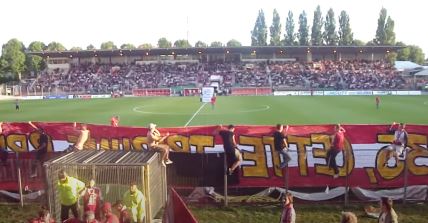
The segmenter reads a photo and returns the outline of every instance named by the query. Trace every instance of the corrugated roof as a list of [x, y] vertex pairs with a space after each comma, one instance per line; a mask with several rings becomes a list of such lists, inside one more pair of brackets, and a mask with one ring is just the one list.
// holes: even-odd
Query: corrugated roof
[[46, 162], [46, 165], [57, 164], [61, 164], [92, 165], [104, 165], [108, 164], [117, 165], [145, 165], [156, 153], [152, 151], [135, 151], [113, 150], [84, 150], [80, 151], [74, 151], [53, 159]]

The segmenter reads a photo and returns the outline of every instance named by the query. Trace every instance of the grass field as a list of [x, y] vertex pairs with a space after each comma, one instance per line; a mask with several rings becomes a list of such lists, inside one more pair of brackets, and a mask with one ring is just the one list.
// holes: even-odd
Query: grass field
[[[278, 223], [282, 209], [277, 205], [252, 206], [236, 204], [226, 208], [213, 206], [202, 206], [190, 205], [190, 209], [200, 223], [235, 223], [239, 222], [246, 223]], [[303, 223], [331, 223], [340, 222], [341, 215], [341, 211], [344, 211], [343, 207], [343, 206], [335, 204], [319, 204], [315, 205], [311, 204], [295, 204], [296, 215], [296, 222]], [[396, 205], [394, 207], [398, 215], [398, 222], [403, 223], [426, 223], [428, 219], [426, 219], [428, 208], [427, 204], [421, 205], [413, 204], [408, 206]], [[349, 211], [354, 212], [357, 216], [359, 223], [377, 223], [377, 219], [370, 218], [365, 215], [363, 208], [364, 205], [350, 205], [345, 211]]]
[[44, 100], [20, 101], [21, 111], [15, 111], [14, 101], [0, 101], [0, 120], [12, 122], [40, 121], [59, 122], [82, 122], [102, 124], [109, 124], [109, 120], [112, 115], [119, 115], [121, 119], [120, 124], [126, 126], [145, 126], [152, 122], [156, 123], [161, 127], [170, 127], [221, 124], [227, 124], [270, 125], [278, 123], [297, 124], [345, 123], [360, 124], [388, 124], [394, 121], [418, 124], [428, 124], [428, 96], [381, 96], [380, 110], [376, 109], [374, 96], [251, 96], [235, 97], [219, 97], [214, 110], [209, 103], [205, 105], [199, 101], [199, 97], [157, 97], [135, 98], [106, 99]]
[[[191, 204], [189, 207], [199, 223], [278, 223], [282, 209], [277, 205], [260, 205], [254, 204], [250, 205], [236, 204], [232, 204], [228, 207], [224, 207], [212, 205], [201, 205]], [[340, 222], [341, 210], [344, 212], [343, 206], [335, 203], [327, 204], [301, 204], [297, 203], [295, 206], [297, 217], [296, 222], [301, 223], [329, 223]], [[39, 207], [37, 204], [26, 205], [22, 208], [16, 204], [11, 205], [0, 205], [0, 223], [25, 223], [27, 219], [37, 216], [37, 212]], [[397, 204], [393, 206], [398, 215], [400, 223], [426, 223], [427, 220], [428, 204], [409, 204], [405, 206], [401, 204]], [[370, 218], [366, 216], [363, 210], [364, 205], [356, 204], [351, 204], [345, 211], [352, 211], [357, 215], [359, 223], [377, 223], [377, 219]], [[378, 205], [372, 202], [372, 205], [376, 206]], [[157, 217], [161, 218], [161, 215]]]
[[[84, 100], [80, 99], [70, 100], [44, 100], [24, 101], [20, 102], [21, 111], [15, 111], [14, 101], [0, 101], [0, 121], [15, 122], [39, 121], [54, 122], [83, 122], [109, 125], [110, 116], [117, 115], [121, 117], [121, 125], [128, 126], [146, 126], [152, 122], [156, 123], [161, 127], [171, 127], [205, 125], [221, 124], [272, 125], [277, 123], [298, 124], [346, 123], [353, 124], [388, 124], [394, 121], [418, 124], [428, 124], [428, 96], [382, 96], [379, 111], [375, 106], [375, 98], [371, 96], [286, 96], [282, 97], [266, 96], [245, 97], [219, 97], [213, 110], [210, 104], [204, 104], [200, 102], [198, 97], [162, 97], [103, 99]], [[275, 205], [261, 206], [235, 204], [228, 208], [219, 208], [215, 206], [191, 206], [192, 211], [200, 222], [216, 223], [237, 222], [257, 223], [278, 222], [281, 209]], [[339, 222], [342, 205], [296, 204], [297, 222], [312, 223]], [[8, 205], [0, 207], [0, 222], [23, 222], [31, 216], [35, 216], [37, 209], [36, 205], [28, 206], [23, 209]], [[422, 205], [396, 206], [400, 222], [418, 223], [427, 222], [426, 217], [428, 210], [428, 205]], [[366, 223], [374, 223], [378, 221], [364, 216], [361, 205], [355, 205], [348, 210], [353, 210], [359, 216], [359, 222]]]

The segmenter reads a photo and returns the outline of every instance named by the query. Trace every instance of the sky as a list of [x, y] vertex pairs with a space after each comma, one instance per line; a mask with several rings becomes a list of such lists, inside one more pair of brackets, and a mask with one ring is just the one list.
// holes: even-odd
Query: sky
[[366, 41], [372, 40], [375, 35], [380, 9], [385, 6], [389, 15], [395, 22], [396, 40], [406, 43], [420, 46], [427, 55], [428, 51], [428, 33], [425, 16], [427, 10], [425, 1], [421, 0], [296, 0], [216, 0], [212, 1], [196, 0], [124, 0], [117, 1], [82, 0], [0, 0], [0, 44], [5, 44], [10, 38], [17, 38], [27, 46], [31, 42], [37, 40], [47, 44], [52, 41], [57, 41], [63, 44], [68, 49], [75, 46], [85, 49], [90, 43], [99, 49], [101, 42], [112, 41], [119, 47], [122, 43], [131, 43], [137, 46], [143, 43], [150, 43], [155, 47], [159, 38], [165, 37], [173, 43], [176, 39], [188, 39], [192, 45], [199, 40], [209, 44], [213, 41], [220, 41], [224, 43], [231, 39], [236, 39], [244, 45], [251, 45], [250, 33], [253, 28], [258, 14], [258, 10], [263, 9], [268, 28], [272, 21], [272, 13], [275, 7], [281, 16], [282, 36], [285, 30], [285, 22], [289, 9], [293, 12], [297, 30], [298, 15], [304, 10], [308, 16], [308, 25], [312, 25], [313, 13], [317, 5], [320, 5], [324, 18], [329, 8], [333, 8], [336, 18], [336, 23], [338, 28], [338, 17], [341, 10], [345, 10], [349, 15], [354, 38]]

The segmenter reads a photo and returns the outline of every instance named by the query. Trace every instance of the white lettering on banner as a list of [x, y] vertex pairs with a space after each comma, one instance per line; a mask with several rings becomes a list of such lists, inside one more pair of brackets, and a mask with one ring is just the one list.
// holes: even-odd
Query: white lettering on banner
[[299, 94], [298, 95], [304, 96], [308, 96], [311, 95], [311, 91], [301, 91], [297, 93]]
[[91, 95], [91, 98], [95, 99], [104, 98], [111, 98], [111, 95], [110, 95], [104, 94], [106, 95]]
[[393, 91], [373, 91], [373, 95], [393, 95], [395, 93], [396, 94], [395, 90], [393, 94]]
[[43, 96], [26, 96], [22, 97], [24, 100], [38, 100], [43, 99]]

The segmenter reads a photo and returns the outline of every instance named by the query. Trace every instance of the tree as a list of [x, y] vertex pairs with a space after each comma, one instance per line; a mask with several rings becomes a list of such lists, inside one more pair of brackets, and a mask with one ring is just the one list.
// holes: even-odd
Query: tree
[[[46, 64], [42, 57], [36, 55], [26, 54], [26, 61], [25, 63], [28, 70], [28, 71], [33, 72], [36, 74], [37, 74], [42, 70], [46, 68]], [[26, 49], [30, 52], [39, 52], [43, 51], [46, 47], [46, 45], [42, 42], [38, 41], [34, 41], [30, 43], [28, 49]]]
[[413, 45], [409, 45], [408, 47], [410, 52], [409, 59], [409, 60], [418, 64], [423, 64], [425, 56], [422, 50], [419, 46]]
[[273, 14], [272, 24], [270, 27], [270, 45], [273, 46], [279, 46], [281, 43], [281, 39], [280, 41], [281, 35], [281, 27], [280, 18], [279, 14], [276, 9], [274, 9]]
[[153, 48], [152, 44], [148, 43], [144, 43], [140, 45], [137, 47], [140, 49], [149, 49]]
[[372, 41], [377, 45], [394, 45], [395, 41], [394, 22], [391, 17], [387, 16], [387, 10], [384, 8], [382, 8], [379, 15], [378, 24], [375, 39]]
[[197, 41], [195, 44], [195, 47], [200, 48], [204, 48], [208, 47], [208, 43], [207, 45], [206, 43], [201, 41]]
[[20, 79], [20, 74], [26, 69], [25, 62], [26, 59], [24, 51], [24, 45], [17, 39], [12, 39], [2, 46], [2, 54], [0, 58], [0, 63], [2, 68], [4, 72], [10, 72], [15, 75], [15, 79]]
[[367, 44], [363, 41], [358, 39], [354, 39], [351, 44], [352, 45], [359, 46], [363, 46]]
[[326, 18], [324, 25], [324, 28], [325, 30], [323, 34], [323, 37], [325, 45], [332, 46], [333, 46], [337, 45], [338, 37], [337, 38], [336, 27], [336, 21], [334, 16], [334, 12], [332, 8], [330, 8], [327, 13]]
[[405, 43], [401, 42], [397, 42], [396, 45], [397, 46], [404, 47], [398, 50], [397, 51], [397, 60], [402, 61], [408, 61], [410, 57], [410, 49]]
[[96, 48], [91, 44], [87, 46], [86, 49], [89, 50], [93, 50]]
[[179, 39], [181, 40], [176, 40], [174, 43], [174, 47], [179, 48], [188, 48], [192, 47], [188, 41], [184, 39]]
[[385, 26], [386, 41], [385, 44], [388, 45], [393, 45], [395, 44], [395, 40], [396, 36], [394, 30], [395, 23], [394, 22], [389, 15], [386, 23]]
[[322, 36], [322, 32], [323, 20], [321, 10], [319, 4], [314, 12], [313, 22], [311, 36], [311, 44], [315, 46], [323, 45], [322, 44], [322, 40], [323, 42]]
[[50, 51], [63, 51], [67, 50], [61, 43], [53, 41], [54, 42], [49, 43], [47, 47], [47, 50]]
[[166, 39], [167, 38], [163, 37], [159, 39], [158, 42], [158, 48], [170, 48], [172, 46], [171, 42]]
[[136, 49], [136, 48], [133, 44], [127, 43], [123, 44], [120, 46], [120, 49], [131, 50], [132, 49]]
[[299, 45], [304, 46], [310, 45], [309, 44], [309, 27], [307, 24], [307, 16], [304, 10], [299, 16], [299, 27], [297, 36]]
[[72, 51], [80, 51], [83, 49], [80, 47], [73, 47], [69, 50]]
[[100, 48], [102, 50], [116, 50], [118, 49], [116, 45], [111, 41], [109, 41], [101, 43]]
[[218, 41], [213, 41], [212, 43], [211, 41], [210, 47], [223, 47], [224, 46], [222, 42]]
[[350, 26], [350, 19], [348, 14], [347, 14], [345, 10], [341, 11], [339, 18], [339, 33], [338, 31], [339, 39], [339, 45], [347, 46], [353, 44], [353, 35], [352, 30]]
[[232, 39], [228, 41], [226, 45], [228, 47], [241, 47], [242, 45], [240, 41], [239, 43], [239, 41], [235, 39]]
[[255, 23], [253, 31], [251, 33], [251, 45], [254, 46], [266, 46], [267, 44], [267, 30], [264, 13], [263, 10], [259, 10], [259, 13]]
[[292, 11], [289, 11], [288, 14], [286, 21], [285, 29], [284, 42], [285, 45], [288, 46], [296, 45], [295, 41], [296, 37], [296, 35], [294, 32], [295, 26], [294, 22], [293, 15]]

